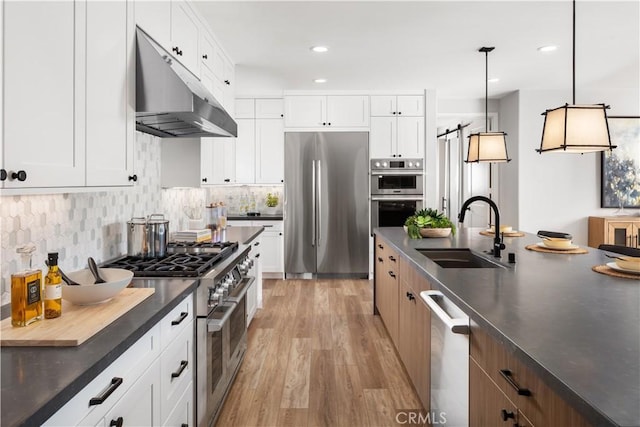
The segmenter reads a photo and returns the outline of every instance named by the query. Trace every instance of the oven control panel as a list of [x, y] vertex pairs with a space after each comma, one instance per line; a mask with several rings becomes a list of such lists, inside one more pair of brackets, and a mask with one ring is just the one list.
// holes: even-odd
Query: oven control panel
[[379, 170], [399, 171], [406, 170], [410, 170], [414, 171], [423, 169], [423, 159], [400, 159], [395, 158], [391, 159], [372, 159], [370, 166], [372, 171]]
[[209, 287], [208, 304], [210, 308], [215, 307], [227, 300], [241, 284], [246, 274], [253, 265], [254, 261], [249, 256], [245, 256], [238, 261], [238, 262], [229, 272], [214, 282], [214, 285]]

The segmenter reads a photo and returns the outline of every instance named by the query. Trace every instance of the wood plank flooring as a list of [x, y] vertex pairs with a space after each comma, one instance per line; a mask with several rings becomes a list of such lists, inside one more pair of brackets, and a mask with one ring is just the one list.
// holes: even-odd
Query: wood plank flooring
[[265, 280], [263, 286], [264, 308], [257, 313], [250, 326], [248, 336], [248, 349], [243, 364], [231, 389], [216, 425], [237, 427], [272, 426], [314, 427], [319, 426], [389, 426], [400, 425], [396, 420], [397, 411], [418, 410], [422, 407], [380, 318], [372, 314], [372, 283], [366, 280]]

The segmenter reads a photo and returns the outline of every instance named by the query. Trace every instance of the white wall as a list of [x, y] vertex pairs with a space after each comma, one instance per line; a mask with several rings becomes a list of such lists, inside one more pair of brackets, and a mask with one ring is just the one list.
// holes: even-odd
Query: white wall
[[[587, 217], [597, 215], [611, 215], [615, 210], [600, 208], [600, 152], [581, 155], [573, 154], [548, 153], [541, 155], [533, 150], [539, 148], [544, 119], [541, 113], [548, 109], [557, 107], [571, 100], [571, 91], [537, 91], [523, 90], [519, 92], [518, 115], [518, 200], [519, 226], [522, 230], [533, 232], [541, 229], [570, 232], [578, 244], [586, 244], [588, 239]], [[604, 102], [611, 105], [608, 115], [640, 115], [640, 93], [636, 90], [622, 89], [604, 90], [579, 93], [577, 102], [592, 103]]]
[[235, 94], [236, 97], [273, 96], [281, 97], [286, 86], [286, 82], [279, 76], [272, 73], [265, 69], [253, 67], [245, 65], [237, 65], [235, 68], [235, 77], [236, 81]]
[[516, 229], [520, 229], [519, 218], [518, 189], [519, 191], [519, 171], [520, 157], [518, 125], [519, 117], [519, 92], [514, 92], [500, 99], [500, 106], [499, 110], [500, 122], [500, 130], [506, 133], [507, 146], [508, 154], [512, 161], [507, 163], [497, 164], [500, 182], [499, 195], [501, 218], [502, 224], [508, 224]]

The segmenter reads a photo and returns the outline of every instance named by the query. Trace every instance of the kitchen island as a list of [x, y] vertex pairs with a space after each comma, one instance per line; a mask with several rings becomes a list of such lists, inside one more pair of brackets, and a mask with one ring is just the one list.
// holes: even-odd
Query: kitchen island
[[[500, 261], [502, 268], [442, 268], [416, 250], [423, 248], [470, 248], [479, 254], [491, 248], [493, 238], [480, 235], [480, 229], [461, 229], [455, 237], [411, 240], [401, 228], [377, 228], [375, 232], [377, 241], [385, 242], [420, 275], [470, 316], [473, 331], [474, 325], [513, 355], [591, 424], [599, 426], [640, 426], [640, 280], [610, 277], [592, 271], [591, 267], [611, 262], [602, 251], [588, 247], [588, 254], [561, 254], [536, 252], [525, 249], [526, 245], [538, 243], [540, 239], [531, 234], [520, 237], [505, 238], [506, 248]], [[507, 263], [508, 253], [515, 253], [516, 264]]]

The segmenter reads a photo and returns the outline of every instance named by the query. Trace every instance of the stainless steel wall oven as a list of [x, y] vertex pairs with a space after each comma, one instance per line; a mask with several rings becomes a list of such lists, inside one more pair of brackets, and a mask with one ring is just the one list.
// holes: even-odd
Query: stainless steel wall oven
[[414, 214], [416, 210], [422, 209], [424, 193], [423, 188], [423, 159], [373, 159], [370, 164], [371, 168], [371, 230], [377, 227], [403, 226], [406, 218]]

